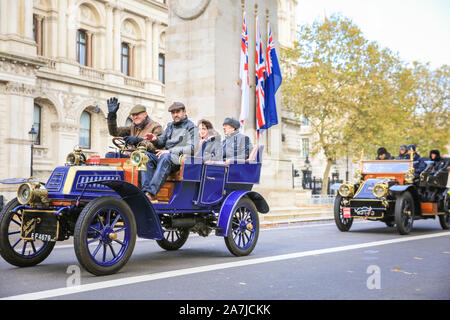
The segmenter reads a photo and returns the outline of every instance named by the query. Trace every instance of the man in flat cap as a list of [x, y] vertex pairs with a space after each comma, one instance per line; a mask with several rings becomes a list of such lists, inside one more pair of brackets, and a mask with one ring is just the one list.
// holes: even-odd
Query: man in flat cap
[[197, 128], [193, 122], [188, 119], [186, 109], [183, 103], [179, 102], [175, 102], [170, 106], [168, 110], [171, 114], [173, 121], [168, 124], [163, 134], [158, 137], [154, 134], [150, 133], [146, 135], [147, 140], [152, 142], [157, 149], [155, 154], [150, 154], [149, 160], [147, 164], [147, 174], [142, 189], [152, 202], [156, 201], [156, 196], [162, 186], [166, 180], [170, 173], [177, 171], [180, 167], [180, 159], [182, 155], [193, 156], [199, 140], [199, 136]]
[[239, 132], [240, 127], [240, 123], [237, 119], [233, 118], [225, 118], [223, 125], [223, 129], [225, 136], [225, 138], [222, 143], [223, 153], [223, 160], [227, 162], [231, 162], [236, 159], [242, 159], [244, 160], [248, 158], [253, 147], [249, 137]]
[[157, 136], [161, 135], [163, 131], [162, 126], [157, 122], [153, 120], [149, 117], [145, 106], [141, 105], [136, 105], [130, 112], [129, 116], [133, 122], [132, 126], [124, 127], [117, 127], [117, 114], [120, 104], [117, 98], [112, 98], [107, 100], [108, 110], [109, 111], [107, 119], [108, 123], [108, 128], [110, 135], [117, 137], [122, 137], [127, 144], [132, 146], [136, 146], [139, 144], [147, 146], [147, 151], [153, 153], [156, 149], [153, 144], [145, 139], [146, 133], [151, 133]]

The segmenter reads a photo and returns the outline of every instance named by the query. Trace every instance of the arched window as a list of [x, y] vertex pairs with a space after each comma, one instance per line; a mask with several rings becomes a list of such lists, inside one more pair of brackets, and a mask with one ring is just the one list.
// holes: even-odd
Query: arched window
[[87, 66], [87, 35], [86, 31], [82, 30], [78, 30], [77, 33], [77, 62], [84, 66]]
[[83, 111], [82, 115], [81, 113], [80, 124], [79, 141], [79, 145], [81, 148], [85, 148], [90, 149], [91, 147], [91, 116], [89, 112]]
[[33, 124], [35, 131], [36, 129], [37, 135], [35, 140], [35, 144], [40, 145], [41, 143], [41, 107], [37, 104], [35, 102], [34, 107], [34, 119]]
[[164, 84], [165, 82], [165, 55], [163, 54], [159, 54], [159, 81]]
[[130, 48], [128, 44], [124, 42], [123, 42], [121, 46], [121, 71], [123, 75], [129, 76], [130, 74]]

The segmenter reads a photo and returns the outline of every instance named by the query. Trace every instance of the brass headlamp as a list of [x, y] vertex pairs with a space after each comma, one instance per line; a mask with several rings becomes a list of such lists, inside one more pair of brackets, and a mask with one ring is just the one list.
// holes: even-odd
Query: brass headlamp
[[139, 146], [137, 150], [132, 153], [130, 157], [131, 163], [133, 166], [137, 167], [138, 172], [139, 171], [146, 171], [146, 164], [149, 160], [148, 156], [146, 154], [146, 147], [144, 146]]
[[26, 183], [21, 184], [18, 188], [17, 195], [17, 199], [20, 204], [24, 205], [28, 204], [32, 206], [40, 205], [44, 204], [45, 205], [49, 203], [48, 195], [48, 191], [38, 182], [36, 183], [33, 178], [29, 178]]
[[388, 194], [389, 187], [388, 183], [383, 182], [381, 183], [377, 183], [374, 187], [372, 191], [375, 197], [380, 198], [385, 198]]
[[354, 194], [354, 186], [350, 184], [346, 183], [344, 184], [343, 184], [339, 187], [338, 192], [341, 196], [345, 198], [350, 197], [352, 197]]
[[69, 165], [74, 166], [86, 163], [86, 157], [79, 146], [76, 146], [73, 152], [69, 153], [67, 157], [66, 158], [66, 163]]

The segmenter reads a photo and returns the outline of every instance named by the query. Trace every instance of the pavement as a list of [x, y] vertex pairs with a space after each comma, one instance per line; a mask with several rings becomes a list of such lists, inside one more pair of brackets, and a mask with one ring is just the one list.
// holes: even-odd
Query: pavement
[[271, 207], [269, 214], [260, 214], [260, 224], [261, 228], [265, 228], [286, 225], [295, 224], [304, 222], [308, 222], [329, 221], [334, 220], [333, 211], [333, 205], [309, 205], [311, 206], [291, 207]]

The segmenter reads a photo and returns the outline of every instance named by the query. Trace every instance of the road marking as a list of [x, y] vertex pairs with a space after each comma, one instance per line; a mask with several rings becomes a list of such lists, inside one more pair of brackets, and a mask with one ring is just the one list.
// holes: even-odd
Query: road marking
[[398, 243], [435, 238], [439, 237], [450, 236], [450, 232], [439, 232], [439, 233], [417, 236], [404, 236], [400, 238], [336, 247], [286, 254], [268, 257], [250, 259], [232, 262], [209, 265], [145, 275], [105, 281], [82, 285], [74, 287], [67, 287], [13, 296], [2, 298], [0, 300], [33, 300], [51, 298], [73, 294], [128, 285], [182, 276], [232, 268], [240, 267], [299, 258], [317, 255], [327, 254], [379, 246]]

